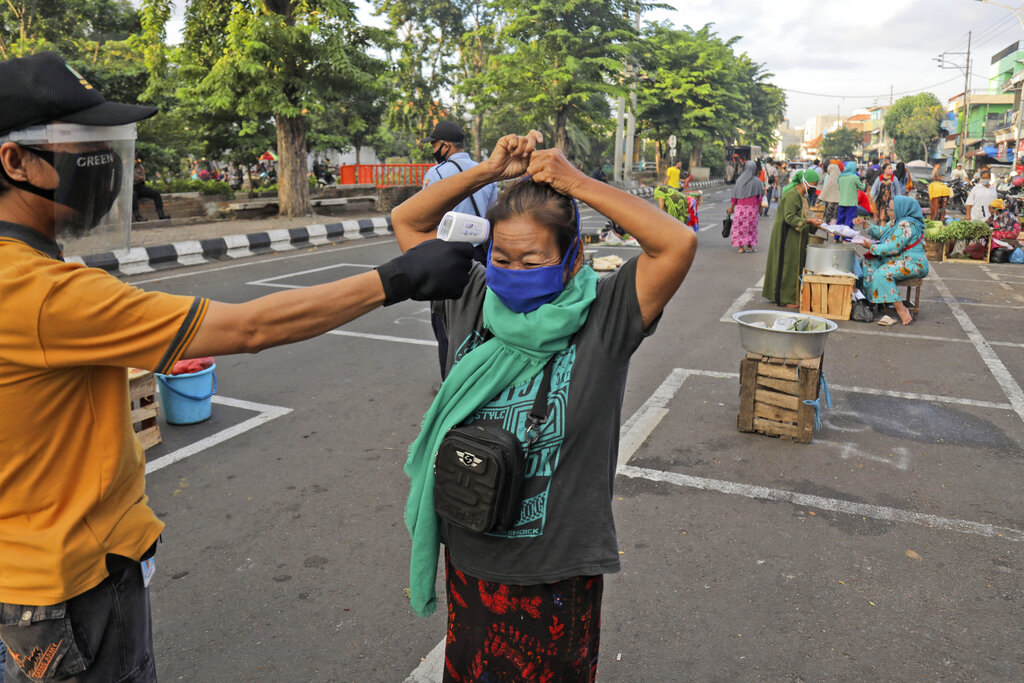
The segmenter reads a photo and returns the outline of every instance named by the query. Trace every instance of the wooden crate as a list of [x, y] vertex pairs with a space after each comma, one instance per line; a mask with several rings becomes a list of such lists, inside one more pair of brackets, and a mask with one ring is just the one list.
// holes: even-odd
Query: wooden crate
[[156, 397], [156, 379], [152, 372], [133, 368], [129, 372], [129, 392], [131, 407], [131, 419], [136, 435], [145, 450], [154, 445], [161, 443], [162, 438], [156, 417], [159, 413], [159, 404]]
[[856, 279], [852, 276], [829, 276], [813, 274], [805, 271], [802, 277], [800, 312], [834, 320], [849, 320], [852, 307], [852, 292]]
[[805, 360], [794, 360], [775, 358], [748, 353], [741, 362], [740, 375], [740, 410], [737, 421], [737, 429], [742, 432], [756, 432], [802, 443], [810, 443], [813, 437], [815, 416], [814, 407], [803, 403], [804, 400], [818, 400], [823, 357]]

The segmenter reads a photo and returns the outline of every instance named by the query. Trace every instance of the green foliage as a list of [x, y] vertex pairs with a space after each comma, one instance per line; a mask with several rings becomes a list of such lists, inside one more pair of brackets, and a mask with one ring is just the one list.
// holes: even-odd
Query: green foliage
[[44, 50], [54, 50], [67, 59], [88, 57], [97, 47], [109, 41], [122, 41], [141, 30], [139, 15], [128, 0], [6, 0], [0, 4], [0, 58], [22, 57]]
[[784, 151], [785, 155], [788, 160], [794, 160], [798, 158], [800, 154], [801, 149], [800, 145], [796, 144], [791, 144], [786, 147]]
[[920, 93], [915, 95], [905, 96], [896, 101], [886, 114], [884, 125], [885, 133], [895, 139], [895, 149], [898, 156], [908, 161], [917, 157], [927, 160], [927, 146], [941, 134], [939, 128], [943, 115], [943, 109], [941, 103], [936, 96], [930, 93]]
[[862, 133], [850, 128], [843, 127], [825, 135], [819, 153], [820, 157], [829, 158], [850, 159], [854, 156], [855, 152], [862, 144], [863, 138]]
[[196, 192], [209, 196], [217, 195], [233, 197], [234, 193], [227, 182], [215, 180], [196, 180], [184, 178], [177, 178], [164, 181], [150, 182], [148, 184], [163, 193]]

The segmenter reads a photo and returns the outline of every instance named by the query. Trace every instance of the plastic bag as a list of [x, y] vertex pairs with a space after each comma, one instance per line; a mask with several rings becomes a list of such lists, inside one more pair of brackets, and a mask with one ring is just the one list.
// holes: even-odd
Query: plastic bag
[[723, 222], [722, 237], [726, 238], [730, 237], [731, 233], [732, 224], [732, 220], [731, 216], [724, 219]]
[[873, 310], [866, 301], [860, 300], [862, 301], [856, 301], [852, 304], [851, 313], [851, 320], [869, 323], [874, 322], [874, 312]]
[[1015, 264], [1024, 264], [1024, 251], [1021, 247], [1017, 247], [1012, 253], [1009, 258], [1009, 262]]

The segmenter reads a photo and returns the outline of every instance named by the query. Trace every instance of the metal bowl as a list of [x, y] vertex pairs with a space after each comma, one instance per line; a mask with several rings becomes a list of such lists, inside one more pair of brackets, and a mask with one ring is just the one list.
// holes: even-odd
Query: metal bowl
[[806, 255], [805, 269], [813, 273], [826, 275], [833, 274], [853, 275], [856, 256], [852, 245], [831, 243], [813, 244], [808, 243]]
[[[748, 352], [766, 356], [791, 359], [806, 359], [822, 356], [828, 334], [839, 327], [834, 322], [820, 317], [794, 312], [786, 312], [763, 310], [749, 310], [733, 314], [733, 318], [739, 325], [741, 346]], [[751, 324], [759, 322], [766, 324], [769, 328], [778, 319], [788, 317], [809, 319], [826, 323], [826, 329], [822, 331], [785, 331], [762, 328]]]

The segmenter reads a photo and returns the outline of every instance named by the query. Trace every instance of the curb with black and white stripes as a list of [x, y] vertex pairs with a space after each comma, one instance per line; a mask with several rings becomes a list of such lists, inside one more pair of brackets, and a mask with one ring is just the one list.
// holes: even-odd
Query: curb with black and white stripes
[[80, 263], [116, 274], [133, 275], [184, 266], [200, 265], [224, 259], [242, 258], [256, 255], [330, 244], [338, 242], [375, 236], [387, 236], [393, 231], [389, 216], [344, 221], [326, 224], [314, 224], [304, 227], [284, 229], [179, 242], [173, 244], [125, 249], [91, 255], [68, 257], [67, 261]]
[[[724, 179], [713, 179], [705, 181], [697, 181], [691, 182], [687, 190], [696, 190], [709, 188], [724, 184]], [[643, 186], [635, 189], [628, 190], [629, 193], [642, 197], [653, 197], [654, 187], [650, 186]]]

